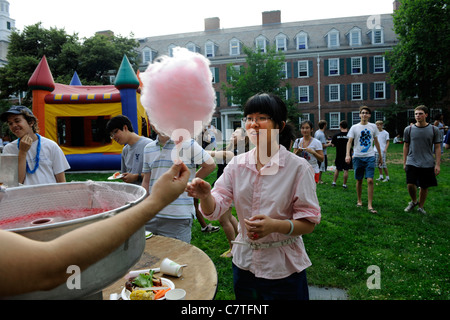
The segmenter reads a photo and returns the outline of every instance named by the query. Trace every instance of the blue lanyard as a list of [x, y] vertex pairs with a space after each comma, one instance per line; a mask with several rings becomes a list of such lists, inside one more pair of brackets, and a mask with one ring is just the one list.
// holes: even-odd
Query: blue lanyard
[[[30, 169], [28, 163], [27, 161], [26, 163], [26, 169], [27, 173], [34, 174], [39, 167], [40, 156], [41, 144], [41, 137], [40, 135], [36, 133], [36, 135], [38, 138], [38, 142], [36, 154], [35, 161], [35, 166], [33, 170]], [[18, 139], [17, 145], [18, 149], [20, 144], [20, 139]]]

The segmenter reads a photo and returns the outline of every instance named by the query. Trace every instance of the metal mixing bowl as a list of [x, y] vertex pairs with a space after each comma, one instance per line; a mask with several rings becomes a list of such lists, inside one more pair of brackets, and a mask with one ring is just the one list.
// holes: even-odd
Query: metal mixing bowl
[[[28, 238], [41, 241], [48, 241], [56, 238], [61, 235], [88, 224], [104, 219], [121, 212], [143, 200], [146, 194], [145, 188], [136, 185], [123, 183], [87, 181], [89, 182], [77, 182], [8, 188], [0, 201], [0, 229], [3, 222], [17, 219], [20, 223], [10, 228], [6, 225], [5, 229], [22, 235]], [[66, 283], [54, 289], [47, 291], [39, 291], [12, 297], [12, 299], [80, 299], [89, 297], [99, 292], [125, 275], [132, 266], [137, 263], [145, 248], [145, 228], [142, 227], [118, 248], [106, 257], [91, 266], [81, 273], [80, 277], [81, 283], [80, 289], [69, 289]], [[26, 218], [36, 212], [74, 210], [82, 210], [92, 208], [107, 208], [105, 212], [69, 220], [54, 214], [48, 217], [40, 217], [38, 221], [28, 221]], [[39, 281], [39, 279], [32, 279], [32, 281]]]

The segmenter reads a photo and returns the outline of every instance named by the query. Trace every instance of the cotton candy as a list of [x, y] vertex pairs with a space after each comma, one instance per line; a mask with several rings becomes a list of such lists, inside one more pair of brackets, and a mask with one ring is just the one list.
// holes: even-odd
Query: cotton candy
[[209, 66], [209, 60], [200, 54], [192, 52], [184, 48], [176, 47], [173, 51], [173, 57], [164, 56], [148, 66], [147, 70], [140, 74], [142, 85], [141, 102], [147, 112], [150, 122], [155, 126], [156, 130], [168, 136], [178, 133], [177, 129], [183, 129], [193, 138], [197, 137], [202, 131], [203, 125], [210, 123], [216, 104], [215, 90], [212, 85], [212, 75]]

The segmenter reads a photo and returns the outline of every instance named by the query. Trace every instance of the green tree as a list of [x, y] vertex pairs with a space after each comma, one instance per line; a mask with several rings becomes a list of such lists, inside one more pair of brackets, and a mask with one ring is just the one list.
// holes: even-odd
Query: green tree
[[136, 49], [139, 45], [137, 41], [119, 36], [107, 36], [98, 34], [85, 40], [82, 46], [79, 58], [79, 65], [77, 73], [78, 73], [81, 79], [85, 79], [91, 84], [110, 84], [109, 75], [115, 73], [119, 68], [124, 55], [126, 55], [134, 69], [137, 69], [137, 60], [138, 54]]
[[53, 74], [54, 78], [69, 72], [73, 72], [77, 65], [77, 59], [72, 59], [68, 53], [68, 48], [72, 48], [73, 51], [78, 54], [80, 46], [77, 34], [71, 35], [67, 35], [64, 29], [51, 28], [47, 29], [43, 28], [41, 22], [36, 24], [25, 27], [23, 32], [13, 31], [10, 37], [10, 42], [7, 55], [8, 64], [4, 67], [0, 69], [0, 86], [1, 98], [7, 98], [11, 95], [16, 95], [28, 91], [28, 81], [41, 59], [45, 55]]
[[54, 28], [44, 29], [41, 22], [25, 27], [23, 32], [15, 31], [11, 34], [7, 57], [8, 63], [5, 67], [0, 68], [0, 98], [6, 99], [12, 95], [17, 95], [23, 92], [28, 92], [22, 103], [29, 106], [31, 95], [28, 88], [28, 80], [45, 54], [55, 82], [69, 84], [74, 72], [77, 72], [83, 85], [109, 84], [109, 75], [115, 73], [119, 67], [125, 54], [137, 70], [137, 52], [138, 42], [134, 39], [117, 36], [107, 37], [99, 34], [87, 39], [80, 40], [77, 34], [69, 35], [62, 29]]
[[394, 84], [401, 94], [401, 98], [413, 104], [423, 103], [430, 107], [436, 106], [449, 93], [450, 67], [450, 0], [402, 0], [400, 8], [394, 12], [394, 30], [398, 37], [398, 43], [387, 56], [391, 66], [390, 77], [390, 82]]
[[222, 85], [222, 89], [227, 97], [235, 104], [240, 106], [241, 110], [249, 98], [255, 94], [264, 92], [269, 93], [273, 93], [281, 97], [285, 102], [288, 108], [288, 118], [296, 124], [297, 120], [300, 115], [296, 107], [293, 99], [286, 99], [286, 92], [291, 89], [289, 83], [283, 81], [282, 66], [285, 60], [285, 55], [281, 52], [277, 52], [274, 47], [269, 47], [265, 53], [248, 47], [244, 47], [243, 51], [246, 56], [246, 60], [245, 64], [237, 68], [232, 64], [227, 65], [227, 84]]

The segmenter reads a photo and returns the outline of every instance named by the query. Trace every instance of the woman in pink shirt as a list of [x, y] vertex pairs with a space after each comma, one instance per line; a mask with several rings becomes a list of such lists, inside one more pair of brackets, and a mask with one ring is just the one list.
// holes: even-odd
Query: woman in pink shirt
[[288, 150], [293, 134], [292, 126], [286, 125], [287, 109], [283, 101], [275, 95], [262, 93], [255, 95], [248, 100], [244, 108], [244, 118], [245, 128], [250, 140], [256, 147], [248, 152], [234, 157], [225, 169], [223, 174], [215, 183], [214, 190], [206, 181], [195, 178], [187, 187], [189, 195], [200, 199], [200, 211], [209, 219], [218, 219], [230, 206], [234, 202], [240, 225], [240, 232], [233, 244], [233, 268], [234, 288], [236, 299], [309, 299], [305, 268], [312, 265], [306, 253], [301, 235], [311, 233], [320, 221], [321, 214], [316, 192], [313, 169], [306, 160], [295, 155]]

